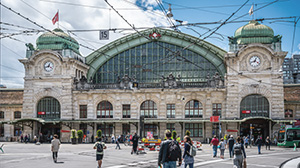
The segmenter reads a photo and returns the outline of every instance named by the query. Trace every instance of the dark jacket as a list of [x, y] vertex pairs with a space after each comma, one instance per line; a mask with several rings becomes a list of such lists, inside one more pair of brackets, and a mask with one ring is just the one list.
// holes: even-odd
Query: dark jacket
[[183, 157], [184, 159], [186, 155], [189, 156], [191, 156], [189, 152], [191, 147], [190, 145], [192, 144], [189, 145], [188, 143], [185, 143], [184, 146], [184, 153]]
[[[169, 144], [172, 140], [166, 140], [162, 142], [160, 146], [158, 161], [158, 164], [162, 164], [169, 161], [168, 158], [168, 156], [167, 156]], [[179, 161], [181, 161], [182, 155], [181, 151], [180, 153], [180, 156]], [[180, 150], [180, 147], [177, 141], [173, 141], [178, 145], [178, 146]]]
[[137, 146], [138, 144], [138, 140], [139, 138], [136, 133], [132, 138], [131, 142], [132, 141], [133, 142], [133, 146]]
[[263, 142], [261, 138], [258, 138], [255, 143], [256, 144], [261, 146]]
[[[242, 143], [237, 143], [233, 145], [238, 145], [241, 144], [241, 150], [244, 157], [245, 159], [246, 157], [245, 149]], [[234, 148], [236, 146], [232, 147]]]
[[228, 144], [231, 149], [233, 146], [234, 146], [235, 142], [234, 138], [230, 138], [228, 141]]

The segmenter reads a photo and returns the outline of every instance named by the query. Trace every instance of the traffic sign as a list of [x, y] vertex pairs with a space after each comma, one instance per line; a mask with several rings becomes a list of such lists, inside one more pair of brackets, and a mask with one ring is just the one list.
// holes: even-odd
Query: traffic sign
[[100, 40], [109, 40], [109, 30], [100, 30], [100, 35], [99, 33]]

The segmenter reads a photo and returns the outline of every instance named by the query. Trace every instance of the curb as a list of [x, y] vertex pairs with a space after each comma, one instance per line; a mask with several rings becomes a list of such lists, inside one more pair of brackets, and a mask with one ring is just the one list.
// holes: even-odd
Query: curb
[[[292, 160], [298, 158], [300, 158], [300, 156], [296, 156], [298, 157], [291, 158], [287, 160], [280, 164], [279, 168], [283, 168], [283, 165]], [[298, 165], [299, 167], [299, 164]]]

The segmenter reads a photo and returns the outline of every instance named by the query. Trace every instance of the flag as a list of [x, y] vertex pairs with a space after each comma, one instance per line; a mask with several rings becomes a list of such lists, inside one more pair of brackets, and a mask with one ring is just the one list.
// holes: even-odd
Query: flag
[[250, 16], [253, 15], [253, 5], [252, 5], [248, 13], [249, 13]]
[[58, 11], [53, 18], [52, 20], [53, 26], [58, 20], [59, 22], [59, 16]]

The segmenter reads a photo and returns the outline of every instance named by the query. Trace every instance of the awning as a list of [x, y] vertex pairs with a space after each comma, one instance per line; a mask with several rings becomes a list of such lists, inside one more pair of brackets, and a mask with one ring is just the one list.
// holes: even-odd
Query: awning
[[17, 119], [12, 121], [8, 121], [7, 124], [14, 124], [22, 122], [30, 122], [34, 121], [39, 122], [43, 124], [46, 122], [46, 121], [40, 118], [20, 118], [22, 119]]

